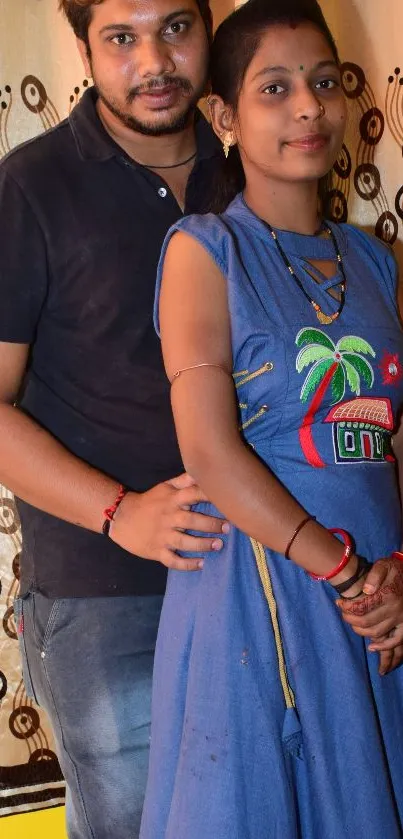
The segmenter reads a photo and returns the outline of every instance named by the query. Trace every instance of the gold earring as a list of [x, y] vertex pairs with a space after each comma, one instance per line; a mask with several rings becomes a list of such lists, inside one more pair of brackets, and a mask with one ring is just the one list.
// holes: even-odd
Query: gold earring
[[224, 154], [226, 158], [227, 159], [229, 155], [229, 150], [232, 145], [233, 141], [233, 136], [231, 132], [228, 132], [225, 136], [225, 138], [223, 142], [223, 146]]

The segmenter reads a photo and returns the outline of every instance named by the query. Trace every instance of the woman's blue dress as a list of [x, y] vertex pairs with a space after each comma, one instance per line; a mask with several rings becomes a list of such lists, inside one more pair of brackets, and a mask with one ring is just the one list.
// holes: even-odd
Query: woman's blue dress
[[[202, 573], [170, 572], [156, 652], [150, 770], [140, 839], [403, 839], [403, 667], [383, 678], [378, 675], [378, 655], [367, 653], [367, 643], [342, 622], [331, 585], [313, 581], [305, 572], [233, 527], [221, 554], [208, 554]], [[226, 276], [231, 320], [235, 379], [245, 440], [304, 508], [326, 527], [341, 527], [353, 534], [358, 553], [373, 561], [401, 547], [402, 520], [391, 438], [403, 401], [403, 335], [396, 309], [396, 265], [391, 251], [377, 240], [349, 225], [331, 225], [342, 255], [348, 281], [345, 307], [338, 321], [323, 326], [285, 266], [266, 227], [238, 196], [222, 216], [186, 217], [170, 231], [163, 250], [175, 230], [183, 230], [201, 242]], [[340, 281], [340, 274], [328, 281], [308, 260], [335, 260], [331, 239], [279, 231], [279, 240], [308, 292], [328, 314], [339, 305], [326, 291]], [[319, 286], [306, 268], [323, 282]], [[200, 508], [218, 514], [213, 506]]]

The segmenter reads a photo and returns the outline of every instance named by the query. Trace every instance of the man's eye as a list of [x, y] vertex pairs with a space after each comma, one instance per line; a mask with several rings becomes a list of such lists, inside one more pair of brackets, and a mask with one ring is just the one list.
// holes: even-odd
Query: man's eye
[[110, 40], [114, 43], [120, 46], [126, 46], [134, 42], [133, 36], [132, 36], [127, 33], [120, 33], [116, 35]]
[[278, 95], [284, 92], [285, 92], [285, 88], [282, 85], [278, 84], [272, 84], [263, 89], [263, 93], [268, 93], [268, 94], [273, 96]]
[[173, 22], [164, 32], [169, 35], [176, 35], [183, 34], [188, 28], [188, 22]]

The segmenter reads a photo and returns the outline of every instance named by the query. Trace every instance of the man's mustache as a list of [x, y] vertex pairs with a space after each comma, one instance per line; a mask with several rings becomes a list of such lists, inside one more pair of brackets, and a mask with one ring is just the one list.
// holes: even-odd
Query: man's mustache
[[193, 90], [191, 83], [186, 79], [180, 77], [164, 76], [159, 78], [151, 79], [145, 84], [140, 85], [131, 89], [127, 96], [127, 104], [132, 104], [135, 98], [140, 95], [152, 91], [161, 90], [167, 87], [175, 87], [182, 90], [187, 94], [191, 94]]

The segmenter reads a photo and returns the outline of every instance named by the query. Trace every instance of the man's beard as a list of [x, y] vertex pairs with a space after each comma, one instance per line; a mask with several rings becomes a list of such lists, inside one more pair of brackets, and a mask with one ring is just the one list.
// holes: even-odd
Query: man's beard
[[186, 106], [182, 113], [177, 113], [170, 118], [168, 114], [165, 121], [156, 123], [139, 120], [129, 111], [125, 111], [97, 82], [94, 77], [94, 85], [100, 99], [112, 114], [124, 125], [131, 130], [147, 136], [155, 137], [179, 133], [187, 127], [200, 99], [204, 92], [207, 80], [203, 80], [198, 89], [194, 89], [188, 80], [177, 77], [164, 76], [149, 83], [129, 90], [126, 100], [127, 105], [130, 106], [137, 96], [144, 92], [173, 85], [183, 90], [187, 98]]

